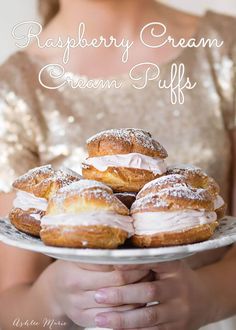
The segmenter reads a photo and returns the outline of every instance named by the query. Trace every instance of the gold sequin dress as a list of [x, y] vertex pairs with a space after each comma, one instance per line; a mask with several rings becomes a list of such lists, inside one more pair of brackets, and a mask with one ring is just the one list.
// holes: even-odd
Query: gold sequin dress
[[[0, 191], [6, 192], [10, 190], [12, 181], [30, 168], [43, 164], [50, 163], [57, 166], [62, 165], [68, 166], [76, 170], [80, 168], [81, 161], [85, 156], [85, 142], [88, 137], [99, 131], [115, 127], [138, 127], [149, 131], [167, 148], [169, 155], [169, 163], [191, 163], [201, 167], [219, 181], [225, 199], [229, 197], [230, 188], [231, 152], [231, 143], [228, 131], [235, 127], [236, 73], [236, 49], [235, 18], [207, 12], [203, 17], [196, 37], [214, 38], [225, 41], [222, 48], [185, 48], [174, 62], [185, 64], [186, 73], [192, 81], [197, 81], [197, 86], [192, 90], [185, 91], [185, 101], [183, 105], [172, 105], [170, 101], [170, 91], [158, 88], [156, 81], [150, 81], [145, 89], [139, 90], [135, 89], [128, 74], [119, 77], [123, 82], [122, 88], [99, 89], [73, 89], [67, 85], [57, 90], [48, 90], [41, 86], [38, 80], [38, 74], [43, 65], [38, 59], [30, 58], [25, 52], [19, 52], [11, 56], [0, 69]], [[168, 79], [172, 61], [161, 67], [161, 79]]]
[[[169, 163], [191, 163], [202, 168], [219, 181], [222, 191], [222, 195], [229, 201], [231, 185], [231, 170], [232, 160], [230, 130], [235, 129], [236, 91], [236, 19], [226, 16], [208, 12], [203, 18], [196, 37], [215, 38], [225, 41], [222, 48], [190, 48], [184, 49], [174, 62], [185, 64], [186, 73], [192, 81], [197, 81], [197, 86], [192, 90], [185, 91], [185, 103], [181, 105], [171, 105], [169, 91], [158, 88], [156, 81], [150, 81], [145, 89], [139, 90], [134, 88], [128, 74], [119, 77], [123, 83], [123, 87], [119, 89], [73, 89], [67, 85], [57, 90], [48, 90], [39, 85], [38, 74], [43, 64], [23, 52], [19, 52], [10, 57], [0, 70], [0, 191], [7, 192], [11, 190], [11, 183], [18, 176], [33, 167], [48, 163], [58, 166], [64, 165], [76, 170], [80, 169], [81, 160], [85, 157], [85, 140], [98, 131], [116, 127], [133, 127], [142, 128], [149, 131], [165, 146], [169, 154]], [[172, 61], [161, 67], [161, 79], [168, 79]]]

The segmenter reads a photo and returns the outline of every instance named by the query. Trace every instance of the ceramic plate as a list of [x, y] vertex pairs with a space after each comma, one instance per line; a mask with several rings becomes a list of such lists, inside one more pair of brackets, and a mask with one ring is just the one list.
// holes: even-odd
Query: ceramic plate
[[91, 249], [85, 249], [63, 248], [45, 246], [39, 239], [32, 237], [20, 232], [10, 224], [8, 219], [0, 219], [0, 241], [8, 245], [44, 254], [54, 258], [83, 263], [100, 264], [141, 264], [157, 262], [162, 262], [181, 259], [196, 253], [221, 247], [233, 244], [236, 240], [236, 218], [232, 217], [225, 217], [221, 222], [213, 237], [207, 241], [198, 243], [180, 246], [159, 248], [149, 248], [145, 249], [133, 248], [121, 248], [113, 250]]

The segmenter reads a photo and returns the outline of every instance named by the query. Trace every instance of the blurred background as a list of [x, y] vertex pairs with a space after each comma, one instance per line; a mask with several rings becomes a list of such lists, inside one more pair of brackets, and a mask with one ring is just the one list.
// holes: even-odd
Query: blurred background
[[[17, 23], [27, 20], [33, 20], [38, 19], [37, 14], [37, 0], [9, 0], [5, 1], [1, 0], [0, 3], [0, 11], [1, 15], [0, 26], [0, 38], [1, 42], [0, 61], [1, 64], [13, 51], [17, 50], [15, 46], [14, 41], [11, 35], [12, 27]], [[204, 11], [208, 9], [236, 16], [236, 0], [197, 0], [161, 0], [165, 3], [177, 8], [197, 14], [201, 15]]]

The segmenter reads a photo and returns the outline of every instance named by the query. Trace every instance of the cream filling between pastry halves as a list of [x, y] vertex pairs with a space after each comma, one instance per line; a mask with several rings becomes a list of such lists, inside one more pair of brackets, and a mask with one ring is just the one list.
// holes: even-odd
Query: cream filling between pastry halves
[[48, 215], [44, 216], [41, 220], [41, 225], [44, 226], [90, 226], [99, 225], [122, 229], [123, 230], [128, 233], [129, 237], [130, 237], [134, 234], [133, 221], [132, 217], [128, 216], [121, 215], [113, 212], [85, 212], [77, 214], [66, 214]]
[[166, 232], [179, 232], [193, 228], [201, 225], [213, 223], [217, 220], [217, 216], [215, 212], [211, 212], [196, 210], [184, 210], [179, 211], [153, 212], [149, 212], [137, 213], [133, 214], [135, 234], [138, 235], [151, 235]]
[[121, 154], [87, 158], [83, 163], [85, 165], [89, 165], [94, 167], [98, 170], [104, 172], [110, 167], [123, 167], [130, 168], [147, 170], [160, 175], [165, 173], [167, 168], [165, 160], [157, 157], [152, 157], [144, 155], [137, 153], [130, 153], [128, 154]]
[[35, 196], [34, 195], [24, 191], [17, 191], [16, 197], [13, 203], [14, 208], [19, 208], [25, 211], [27, 211], [32, 208], [35, 209], [42, 211], [46, 211], [48, 205], [48, 201], [44, 198], [40, 198]]
[[218, 195], [215, 200], [214, 203], [214, 209], [216, 210], [222, 207], [225, 203], [223, 198], [219, 195]]

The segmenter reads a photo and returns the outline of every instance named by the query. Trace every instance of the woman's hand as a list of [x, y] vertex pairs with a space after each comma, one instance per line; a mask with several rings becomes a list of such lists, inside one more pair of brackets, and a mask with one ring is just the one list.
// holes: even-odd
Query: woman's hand
[[95, 318], [96, 314], [104, 312], [122, 312], [134, 309], [141, 305], [135, 303], [127, 304], [113, 303], [105, 304], [97, 303], [94, 298], [96, 291], [101, 288], [112, 287], [120, 287], [134, 283], [144, 279], [145, 281], [150, 279], [150, 271], [142, 269], [128, 270], [116, 270], [110, 266], [87, 266], [69, 262], [57, 261], [50, 266], [49, 276], [51, 295], [51, 305], [54, 305], [54, 315], [58, 315], [60, 318], [64, 315], [78, 325], [82, 327], [91, 327], [95, 326]]
[[[124, 311], [117, 311], [102, 313], [98, 313], [95, 319], [97, 326], [119, 329], [144, 329], [149, 328], [159, 330], [195, 330], [210, 322], [211, 300], [211, 295], [197, 272], [192, 270], [184, 262], [173, 262], [147, 266], [155, 273], [155, 281], [143, 283], [139, 283], [123, 286], [118, 286], [111, 288], [104, 288], [97, 291], [95, 297], [98, 304], [113, 305], [145, 304], [158, 301], [160, 303], [145, 307]], [[139, 267], [144, 270], [144, 265]]]

